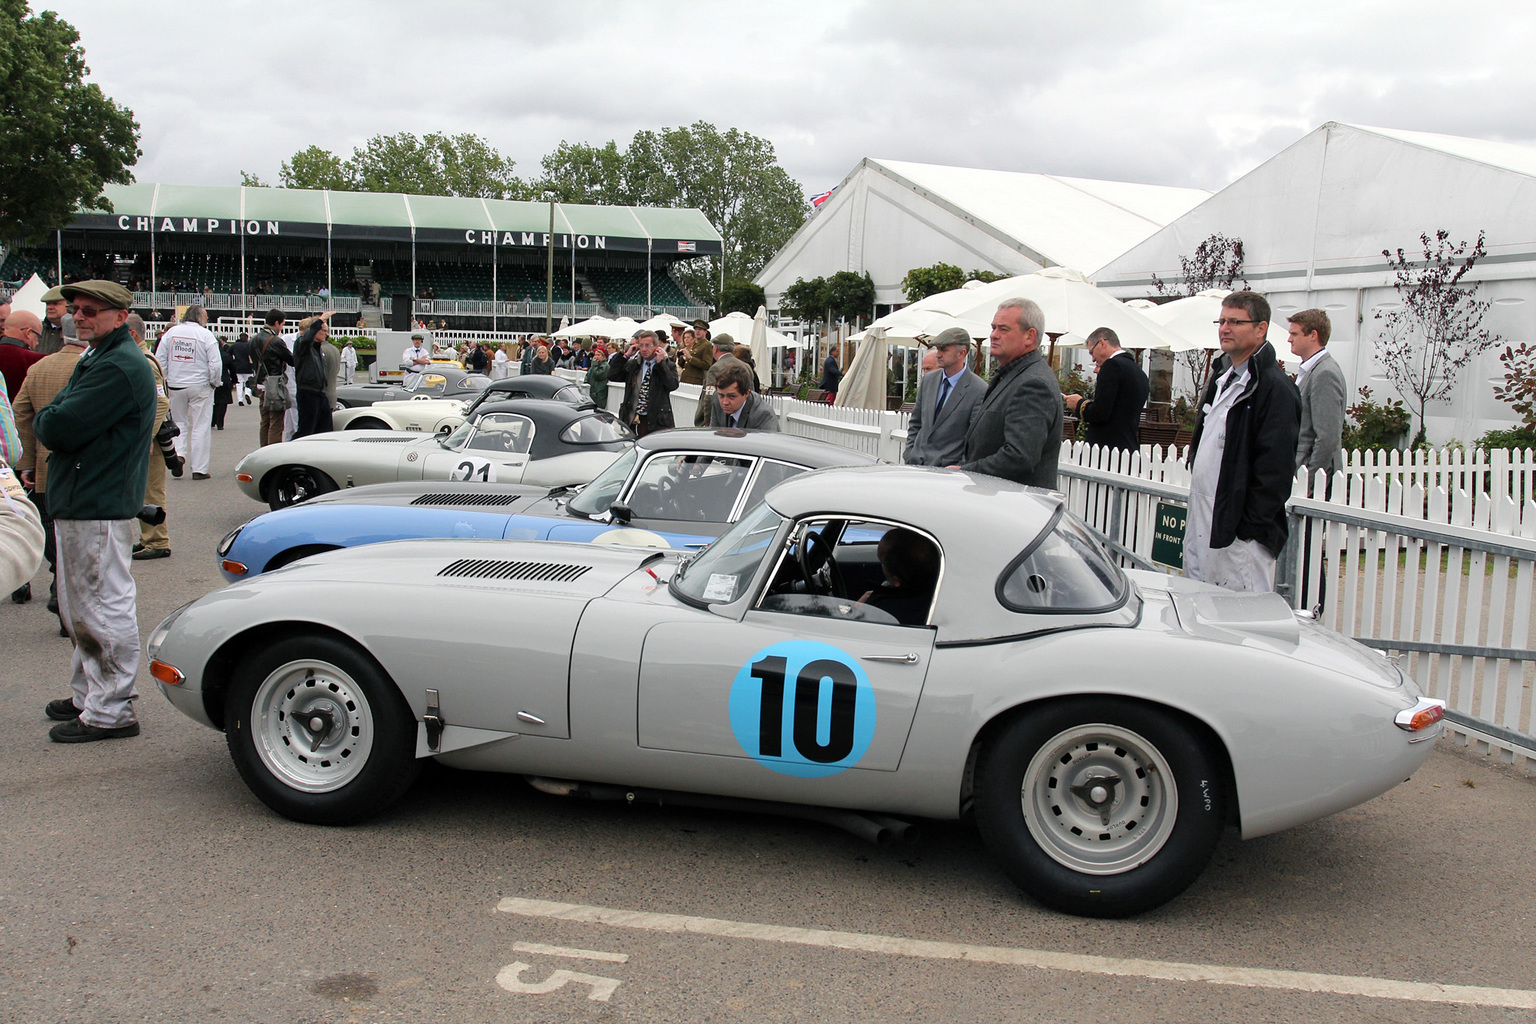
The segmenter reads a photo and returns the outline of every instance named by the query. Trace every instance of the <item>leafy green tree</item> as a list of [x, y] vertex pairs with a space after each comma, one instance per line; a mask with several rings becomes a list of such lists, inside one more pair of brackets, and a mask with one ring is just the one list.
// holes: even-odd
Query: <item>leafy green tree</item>
[[329, 189], [343, 191], [353, 191], [348, 171], [341, 159], [329, 151], [312, 144], [306, 149], [294, 154], [290, 161], [284, 161], [280, 167], [279, 180], [284, 188], [317, 189]]
[[[1247, 282], [1242, 277], [1244, 254], [1243, 241], [1239, 238], [1231, 238], [1219, 233], [1214, 233], [1197, 245], [1192, 255], [1179, 257], [1183, 284], [1177, 287], [1153, 274], [1152, 282], [1159, 295], [1190, 297], [1211, 289], [1247, 289]], [[1212, 359], [1211, 351], [1204, 349], [1191, 349], [1179, 354], [1178, 358], [1190, 375], [1193, 391], [1189, 397], [1194, 401], [1202, 394], [1205, 377]], [[1154, 379], [1152, 400], [1159, 402], [1167, 399], [1159, 381]], [[1170, 358], [1161, 353], [1153, 353], [1153, 361]]]
[[723, 257], [687, 261], [676, 268], [677, 277], [700, 299], [719, 306], [719, 277], [729, 279], [750, 280], [798, 229], [810, 211], [802, 190], [777, 163], [771, 142], [734, 128], [722, 133], [714, 125], [700, 121], [689, 127], [638, 131], [622, 153], [613, 141], [600, 147], [566, 142], [543, 160], [544, 175], [537, 184], [539, 190], [548, 189], [566, 201], [697, 208], [723, 236]]
[[817, 277], [809, 281], [798, 277], [795, 282], [784, 289], [780, 301], [780, 312], [796, 320], [811, 322], [823, 319], [826, 315], [828, 306], [825, 278]]
[[875, 287], [869, 274], [841, 271], [827, 278], [818, 277], [809, 281], [798, 279], [784, 290], [780, 302], [780, 310], [798, 320], [834, 322], [872, 318], [875, 295]]
[[931, 295], [960, 288], [965, 282], [965, 277], [960, 267], [940, 262], [930, 266], [910, 269], [903, 279], [902, 286], [909, 302], [916, 301]]
[[257, 175], [242, 169], [239, 173], [241, 178], [241, 185], [244, 187], [270, 187]]
[[79, 207], [111, 210], [102, 193], [106, 183], [129, 184], [134, 179], [129, 169], [139, 157], [139, 127], [131, 111], [108, 98], [96, 84], [85, 84], [87, 69], [77, 30], [50, 10], [31, 17], [26, 0], [0, 0], [0, 140], [0, 238], [21, 242], [64, 225]]
[[988, 283], [1006, 279], [1013, 275], [980, 269], [974, 269], [965, 276], [967, 281], [973, 280]]
[[314, 144], [282, 163], [278, 179], [284, 187], [373, 192], [403, 192], [413, 194], [508, 199], [536, 198], [534, 188], [514, 175], [514, 161], [500, 154], [485, 139], [471, 133], [452, 135], [429, 133], [420, 137], [405, 133], [374, 136], [345, 159]]
[[724, 283], [717, 308], [722, 315], [737, 310], [754, 316], [759, 307], [767, 304], [764, 289], [749, 280], [729, 279]]

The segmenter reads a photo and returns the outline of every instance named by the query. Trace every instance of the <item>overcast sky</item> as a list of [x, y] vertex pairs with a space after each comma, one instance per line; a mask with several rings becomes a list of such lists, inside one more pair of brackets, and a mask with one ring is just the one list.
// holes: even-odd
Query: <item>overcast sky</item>
[[1328, 120], [1535, 144], [1536, 10], [1528, 3], [1273, 3], [920, 2], [460, 2], [209, 0], [195, 4], [136, 0], [33, 0], [33, 9], [54, 8], [80, 31], [93, 81], [133, 111], [142, 128], [139, 181], [237, 185], [243, 168], [274, 184], [280, 161], [313, 143], [344, 156], [376, 133], [475, 132], [517, 162], [520, 175], [536, 176], [540, 157], [564, 140], [625, 145], [634, 132], [706, 121], [764, 136], [808, 194], [832, 188], [865, 156], [1217, 189]]

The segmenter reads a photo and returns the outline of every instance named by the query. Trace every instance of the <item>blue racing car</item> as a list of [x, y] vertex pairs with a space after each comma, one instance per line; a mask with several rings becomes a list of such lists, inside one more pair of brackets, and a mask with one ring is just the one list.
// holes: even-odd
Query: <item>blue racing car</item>
[[586, 486], [551, 489], [527, 485], [448, 481], [392, 483], [337, 490], [255, 518], [226, 536], [217, 547], [221, 570], [230, 582], [276, 569], [305, 556], [343, 547], [403, 539], [442, 537], [589, 542], [615, 532], [604, 541], [702, 549], [779, 482], [811, 469], [872, 464], [878, 459], [837, 445], [784, 434], [727, 430], [669, 430], [644, 436]]

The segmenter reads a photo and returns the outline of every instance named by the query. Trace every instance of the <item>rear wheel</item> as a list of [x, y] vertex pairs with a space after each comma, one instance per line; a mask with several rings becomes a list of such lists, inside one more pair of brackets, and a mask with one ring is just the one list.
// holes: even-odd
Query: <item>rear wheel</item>
[[272, 471], [265, 480], [263, 488], [271, 509], [276, 510], [337, 489], [335, 481], [322, 471], [308, 466], [291, 465], [280, 467]]
[[252, 653], [231, 682], [225, 716], [227, 744], [236, 767], [251, 790], [272, 809], [289, 818], [313, 824], [342, 825], [360, 822], [380, 812], [406, 792], [420, 770], [415, 754], [415, 718], [405, 700], [373, 661], [347, 644], [324, 635], [296, 636]]
[[1042, 904], [1067, 913], [1098, 917], [1124, 917], [1152, 909], [1178, 896], [1199, 876], [1211, 857], [1225, 821], [1225, 795], [1218, 761], [1203, 739], [1177, 717], [1158, 708], [1115, 698], [1064, 700], [1021, 714], [987, 745], [977, 766], [976, 811], [982, 836], [1016, 884]]

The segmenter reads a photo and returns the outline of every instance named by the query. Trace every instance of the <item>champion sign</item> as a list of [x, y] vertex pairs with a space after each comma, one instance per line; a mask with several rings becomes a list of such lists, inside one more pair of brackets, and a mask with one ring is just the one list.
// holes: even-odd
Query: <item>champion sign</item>
[[262, 236], [280, 236], [281, 232], [281, 221], [271, 221], [205, 218], [183, 218], [135, 216], [125, 214], [115, 217], [117, 229], [124, 231], [199, 234], [216, 234]]

